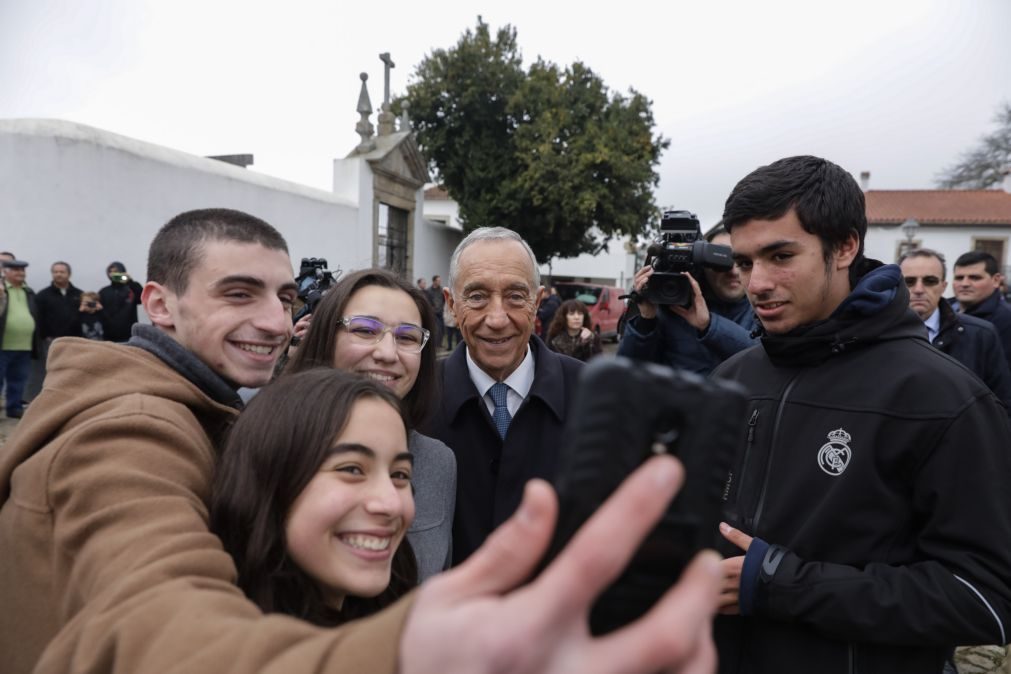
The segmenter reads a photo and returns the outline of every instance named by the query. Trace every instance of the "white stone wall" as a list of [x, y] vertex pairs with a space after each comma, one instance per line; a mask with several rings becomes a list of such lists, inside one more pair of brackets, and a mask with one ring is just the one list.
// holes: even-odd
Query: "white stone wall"
[[[595, 255], [585, 254], [572, 258], [558, 259], [552, 260], [551, 273], [556, 277], [571, 277], [578, 281], [585, 280], [590, 282], [616, 286], [629, 290], [635, 271], [635, 256], [626, 253], [624, 239], [612, 239], [608, 246], [609, 250]], [[541, 265], [541, 276], [549, 275], [548, 265]]]
[[339, 265], [346, 269], [371, 263], [371, 230], [358, 226], [358, 210], [353, 200], [230, 165], [69, 122], [50, 120], [0, 120], [0, 250], [11, 250], [30, 263], [27, 282], [37, 290], [50, 284], [49, 263], [62, 259], [73, 265], [73, 283], [84, 290], [96, 290], [108, 283], [103, 272], [110, 261], [121, 260], [138, 281], [145, 281], [147, 248], [157, 229], [174, 215], [193, 208], [226, 207], [246, 211], [274, 224], [286, 238], [295, 267], [303, 256], [327, 257], [332, 269]]
[[[424, 278], [430, 283], [432, 276], [439, 274], [442, 278], [443, 286], [448, 286], [449, 263], [452, 253], [463, 237], [462, 228], [446, 227], [440, 223], [427, 220], [428, 213], [426, 209], [425, 217], [419, 218], [420, 222], [416, 222], [415, 226], [413, 278], [412, 282], [418, 278]], [[428, 208], [427, 203], [424, 208]]]

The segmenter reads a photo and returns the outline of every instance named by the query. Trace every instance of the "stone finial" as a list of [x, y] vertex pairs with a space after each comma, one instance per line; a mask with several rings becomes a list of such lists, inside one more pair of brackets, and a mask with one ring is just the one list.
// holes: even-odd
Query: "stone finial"
[[412, 130], [411, 123], [408, 114], [409, 103], [405, 100], [400, 103], [402, 110], [400, 121], [399, 131], [403, 132]]
[[368, 74], [363, 72], [359, 75], [362, 82], [359, 100], [357, 106], [357, 111], [361, 117], [356, 125], [355, 130], [361, 136], [361, 141], [356, 150], [363, 153], [374, 149], [375, 143], [372, 139], [374, 128], [369, 119], [372, 109], [367, 87]]

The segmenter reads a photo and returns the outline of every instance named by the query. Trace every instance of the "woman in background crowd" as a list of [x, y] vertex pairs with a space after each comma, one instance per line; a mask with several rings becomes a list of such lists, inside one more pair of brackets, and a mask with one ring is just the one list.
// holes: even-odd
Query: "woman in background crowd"
[[556, 312], [548, 331], [547, 339], [549, 347], [554, 351], [585, 361], [589, 360], [593, 356], [601, 353], [602, 349], [599, 336], [590, 329], [591, 323], [591, 318], [588, 310], [584, 304], [578, 300], [572, 299], [562, 303]]

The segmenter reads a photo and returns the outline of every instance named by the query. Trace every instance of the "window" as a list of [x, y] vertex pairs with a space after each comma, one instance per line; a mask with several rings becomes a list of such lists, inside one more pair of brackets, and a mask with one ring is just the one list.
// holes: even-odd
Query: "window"
[[377, 240], [378, 249], [377, 254], [377, 266], [405, 278], [407, 272], [408, 212], [380, 202], [379, 209]]
[[1007, 238], [987, 238], [973, 237], [972, 242], [972, 250], [985, 252], [991, 254], [997, 261], [999, 266], [1003, 269], [1006, 263], [1006, 252]]

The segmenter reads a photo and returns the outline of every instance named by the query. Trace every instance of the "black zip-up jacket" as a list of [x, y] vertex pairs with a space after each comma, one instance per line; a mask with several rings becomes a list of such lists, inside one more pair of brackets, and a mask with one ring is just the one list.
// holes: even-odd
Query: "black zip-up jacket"
[[729, 482], [727, 516], [731, 524], [756, 537], [745, 558], [741, 584], [741, 616], [718, 618], [716, 632], [721, 672], [917, 673], [941, 671], [946, 656], [956, 644], [1007, 643], [1011, 617], [1011, 433], [1003, 407], [979, 380], [928, 344], [922, 322], [908, 307], [908, 296], [897, 267], [890, 265], [868, 273], [830, 319], [778, 336], [764, 336], [761, 346], [735, 355], [713, 373], [739, 382], [750, 390], [748, 417], [741, 430], [743, 452]]

